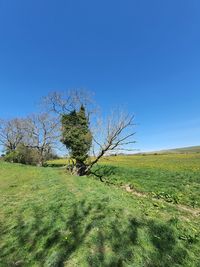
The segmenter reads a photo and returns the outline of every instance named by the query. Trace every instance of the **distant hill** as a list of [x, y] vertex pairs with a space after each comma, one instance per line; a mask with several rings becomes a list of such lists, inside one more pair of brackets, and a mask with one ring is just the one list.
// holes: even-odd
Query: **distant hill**
[[179, 148], [164, 150], [153, 152], [154, 153], [200, 153], [200, 146], [190, 146], [192, 147], [187, 147]]

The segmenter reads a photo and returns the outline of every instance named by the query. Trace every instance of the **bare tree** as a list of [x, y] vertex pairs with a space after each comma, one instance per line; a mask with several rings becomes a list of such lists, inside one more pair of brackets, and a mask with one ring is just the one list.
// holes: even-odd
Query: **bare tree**
[[85, 107], [88, 113], [88, 116], [96, 110], [96, 106], [94, 109], [94, 103], [93, 98], [91, 93], [82, 89], [72, 89], [70, 90], [61, 92], [55, 91], [50, 93], [45, 97], [42, 98], [41, 104], [43, 109], [48, 112], [51, 112], [60, 116], [61, 116], [74, 110], [79, 110], [81, 106]]
[[134, 115], [129, 115], [119, 110], [113, 112], [106, 120], [106, 122], [99, 124], [97, 133], [93, 132], [93, 159], [88, 165], [86, 171], [88, 173], [90, 173], [92, 168], [103, 156], [108, 155], [114, 154], [122, 152], [133, 151], [132, 145], [136, 142], [134, 139], [135, 132], [134, 129], [135, 125], [134, 120]]
[[24, 137], [24, 119], [14, 118], [16, 119], [6, 120], [0, 120], [0, 144], [4, 149], [6, 152], [10, 152], [16, 150], [17, 146], [21, 143]]
[[[93, 111], [97, 110], [94, 106], [91, 100], [90, 94], [85, 91], [79, 90], [72, 90], [64, 94], [57, 92], [50, 93], [48, 96], [43, 99], [43, 102], [48, 109], [48, 111], [56, 113], [59, 117], [61, 119], [63, 115], [68, 114], [73, 111], [76, 111], [80, 109], [80, 106], [84, 106], [85, 109], [88, 115], [89, 124], [92, 134], [93, 140], [93, 144], [91, 148], [91, 155], [93, 151], [93, 156], [89, 162], [87, 161], [81, 165], [83, 171], [75, 173], [81, 173], [81, 175], [86, 175], [90, 173], [92, 168], [103, 156], [121, 151], [132, 151], [132, 144], [134, 144], [136, 140], [133, 140], [135, 133], [133, 130], [135, 125], [133, 122], [134, 120], [134, 116], [129, 115], [119, 110], [117, 111], [113, 111], [111, 115], [107, 117], [106, 122], [99, 124], [99, 113]], [[97, 131], [93, 130], [97, 128]]]
[[35, 149], [38, 153], [39, 159], [39, 165], [43, 166], [44, 164], [45, 158], [46, 156], [57, 143], [59, 136], [60, 138], [59, 129], [59, 124], [57, 118], [51, 116], [47, 113], [40, 113], [42, 114], [37, 114], [30, 116], [26, 119], [25, 129], [25, 133], [26, 133], [23, 141], [24, 143], [27, 147]]

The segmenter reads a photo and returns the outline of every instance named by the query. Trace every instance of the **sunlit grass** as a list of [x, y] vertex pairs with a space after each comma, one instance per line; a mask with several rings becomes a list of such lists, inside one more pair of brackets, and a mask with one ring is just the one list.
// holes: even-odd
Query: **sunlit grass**
[[[118, 156], [103, 157], [100, 162], [104, 164], [107, 164], [117, 166], [123, 166], [136, 168], [143, 167], [141, 168], [158, 169], [177, 171], [181, 171], [185, 170], [194, 171], [200, 171], [200, 153], [189, 153], [187, 154], [153, 154], [147, 155], [149, 154], [139, 155], [132, 155], [124, 156], [126, 155]], [[58, 159], [49, 161], [48, 164], [54, 164], [58, 166], [61, 165], [65, 165], [69, 163], [69, 159], [63, 158], [62, 159]]]
[[[182, 204], [194, 207], [200, 207], [200, 153], [189, 154], [167, 154], [145, 155], [119, 156], [103, 157], [99, 166], [106, 166], [113, 169], [111, 172], [105, 170], [104, 174], [105, 180], [114, 183], [118, 185], [129, 184], [138, 190], [152, 194], [156, 197], [165, 199], [169, 202]], [[65, 159], [60, 159], [50, 162], [57, 166], [65, 165], [68, 161]], [[103, 171], [104, 167], [102, 167]]]
[[95, 179], [86, 177], [76, 177], [68, 175], [63, 170], [25, 166], [13, 164], [0, 163], [0, 233], [1, 237], [0, 250], [0, 266], [105, 266], [153, 266], [198, 266], [200, 253], [199, 226], [199, 218], [163, 203], [156, 203], [150, 198], [139, 198], [129, 194], [118, 188], [104, 184]]
[[183, 171], [187, 170], [192, 171], [200, 171], [200, 153], [196, 153], [192, 154], [193, 153], [189, 154], [167, 154], [143, 155], [121, 156], [104, 157], [101, 161], [102, 163], [107, 164], [118, 166], [124, 166], [136, 168], [140, 168], [159, 169], [171, 171]]

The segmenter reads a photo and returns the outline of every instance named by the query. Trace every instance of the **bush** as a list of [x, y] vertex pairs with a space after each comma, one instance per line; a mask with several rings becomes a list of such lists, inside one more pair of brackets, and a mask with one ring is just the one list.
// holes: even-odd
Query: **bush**
[[[8, 162], [25, 164], [32, 165], [37, 165], [41, 163], [41, 159], [39, 153], [39, 152], [37, 149], [28, 147], [23, 144], [19, 144], [21, 145], [18, 145], [17, 149], [13, 151], [7, 152], [3, 159]], [[49, 150], [49, 151], [44, 154], [46, 155], [43, 155], [43, 159], [44, 161], [52, 159], [56, 159], [59, 157], [51, 150]]]
[[20, 144], [15, 151], [12, 151], [6, 154], [4, 158], [5, 161], [15, 163], [20, 163], [24, 164], [37, 165], [39, 162], [39, 156], [37, 151], [36, 150], [36, 149], [26, 147], [25, 145], [21, 144]]
[[8, 153], [4, 156], [4, 160], [8, 162], [17, 163], [20, 161], [20, 156], [18, 151], [12, 151]]

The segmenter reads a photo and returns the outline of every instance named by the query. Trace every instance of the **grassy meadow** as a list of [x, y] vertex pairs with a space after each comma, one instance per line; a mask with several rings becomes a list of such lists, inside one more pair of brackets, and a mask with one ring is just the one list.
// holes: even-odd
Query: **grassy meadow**
[[[103, 175], [105, 181], [119, 185], [128, 184], [136, 190], [140, 192], [144, 192], [153, 196], [156, 198], [161, 198], [169, 202], [195, 207], [200, 207], [200, 153], [176, 154], [169, 153], [171, 154], [148, 154], [140, 155], [118, 156], [104, 157], [101, 161], [98, 167], [96, 167], [97, 173]], [[57, 166], [64, 166], [67, 162], [66, 158], [49, 162], [50, 165]]]
[[[179, 266], [196, 267], [200, 266], [200, 218], [198, 213], [190, 212], [199, 209], [200, 175], [200, 154], [176, 155], [171, 155], [121, 156], [104, 158], [95, 171], [103, 174], [107, 183], [103, 183], [94, 177], [78, 177], [67, 174], [65, 168], [37, 167], [0, 162], [0, 266], [48, 266], [55, 267], [60, 266], [129, 267], [133, 266], [140, 267], [164, 267]], [[142, 192], [145, 196], [135, 195], [127, 192], [120, 186], [128, 184], [138, 192]], [[49, 162], [49, 166], [64, 166], [66, 159]], [[179, 205], [189, 208], [181, 209]]]

